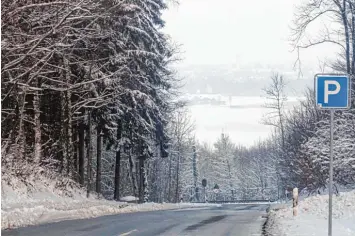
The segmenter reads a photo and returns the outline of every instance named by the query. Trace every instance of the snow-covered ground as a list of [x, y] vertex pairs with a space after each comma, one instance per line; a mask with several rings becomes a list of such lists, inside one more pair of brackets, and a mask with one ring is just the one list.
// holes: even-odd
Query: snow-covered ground
[[[221, 134], [223, 131], [229, 135], [233, 142], [247, 146], [253, 145], [258, 139], [262, 140], [270, 136], [272, 127], [262, 124], [263, 117], [271, 111], [262, 106], [268, 101], [265, 98], [261, 97], [232, 96], [230, 97], [217, 94], [188, 94], [183, 98], [191, 101], [194, 97], [215, 99], [219, 101], [224, 101], [226, 105], [215, 105], [209, 104], [189, 105], [188, 107], [193, 121], [195, 121], [195, 125], [196, 137], [199, 141], [213, 144]], [[300, 103], [298, 101], [305, 99], [301, 97], [289, 97], [286, 103], [286, 109], [289, 110]]]
[[[328, 195], [316, 195], [318, 196], [313, 196], [300, 201], [298, 209], [298, 215], [294, 217], [292, 213], [293, 212], [291, 206], [280, 210], [271, 212], [267, 226], [268, 236], [321, 236], [328, 235]], [[355, 191], [343, 193], [338, 196], [333, 196], [333, 236], [355, 236]]]
[[140, 200], [136, 197], [132, 196], [124, 196], [126, 197], [121, 197], [120, 200], [123, 201], [128, 201], [126, 202], [132, 201], [136, 201]]
[[180, 203], [176, 204], [170, 203], [161, 203], [128, 204], [123, 202], [117, 202], [104, 200], [90, 199], [75, 200], [68, 198], [64, 198], [60, 201], [56, 201], [48, 199], [40, 201], [36, 200], [23, 201], [23, 204], [19, 205], [13, 205], [2, 203], [2, 213], [1, 227], [2, 229], [39, 224], [64, 220], [90, 218], [114, 214], [134, 212], [176, 209], [210, 206], [214, 204], [188, 203]]
[[157, 203], [152, 203], [138, 204], [123, 202], [136, 200], [131, 196], [123, 197], [122, 202], [110, 201], [102, 199], [98, 199], [93, 193], [90, 198], [86, 198], [86, 194], [85, 190], [78, 190], [78, 186], [69, 186], [76, 183], [65, 182], [64, 192], [57, 183], [62, 183], [55, 179], [49, 179], [39, 175], [25, 183], [12, 176], [3, 177], [1, 183], [1, 228], [4, 229], [45, 223], [71, 219], [79, 219], [96, 217], [104, 215], [143, 211], [150, 211], [212, 206], [217, 204], [177, 203], [179, 204], [165, 203], [161, 204]]

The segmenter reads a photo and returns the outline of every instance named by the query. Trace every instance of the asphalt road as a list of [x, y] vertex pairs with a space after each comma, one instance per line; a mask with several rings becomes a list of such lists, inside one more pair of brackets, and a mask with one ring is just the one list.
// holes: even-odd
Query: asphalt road
[[158, 211], [146, 212], [128, 213], [101, 217], [92, 219], [76, 220], [71, 220], [41, 225], [2, 231], [0, 235], [7, 236], [20, 236], [24, 235], [29, 236], [156, 236], [160, 235], [173, 236], [187, 236], [191, 235], [206, 236], [252, 236], [261, 235], [262, 226], [265, 220], [262, 216], [265, 216], [268, 205], [249, 205], [227, 204], [220, 207], [209, 207]]

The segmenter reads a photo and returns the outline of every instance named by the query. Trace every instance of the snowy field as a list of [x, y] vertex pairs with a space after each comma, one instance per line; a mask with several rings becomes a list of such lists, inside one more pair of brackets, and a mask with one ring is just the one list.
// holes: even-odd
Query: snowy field
[[3, 229], [61, 221], [64, 220], [90, 218], [114, 214], [144, 211], [151, 211], [173, 209], [181, 209], [211, 206], [220, 206], [219, 204], [181, 203], [176, 204], [170, 203], [152, 203], [138, 204], [123, 202], [135, 200], [133, 196], [128, 196], [121, 198], [122, 202], [110, 201], [98, 199], [92, 194], [90, 198], [86, 198], [86, 191], [68, 187], [67, 186], [65, 195], [55, 186], [55, 181], [43, 178], [37, 179], [31, 182], [31, 186], [25, 186], [22, 182], [18, 181], [13, 177], [11, 181], [12, 186], [16, 186], [16, 188], [11, 187], [7, 182], [2, 180], [1, 193], [1, 228]]
[[[271, 212], [267, 227], [268, 235], [271, 236], [321, 236], [328, 235], [328, 195], [320, 195], [307, 198], [299, 202], [298, 216], [294, 217], [292, 214], [292, 208], [290, 207], [279, 210], [275, 212]], [[333, 196], [333, 236], [355, 236], [355, 191], [345, 193], [341, 193], [338, 197]]]
[[[253, 145], [256, 141], [265, 139], [271, 134], [271, 127], [262, 124], [263, 116], [271, 111], [263, 107], [266, 101], [266, 99], [262, 97], [231, 97], [216, 95], [187, 95], [185, 98], [189, 100], [197, 96], [200, 98], [213, 98], [219, 101], [224, 101], [226, 105], [191, 105], [188, 107], [190, 111], [192, 119], [195, 121], [196, 132], [196, 136], [199, 141], [213, 144], [223, 131], [223, 132], [227, 133], [234, 142], [242, 145], [249, 146]], [[286, 109], [292, 109], [303, 98], [291, 97], [287, 100]]]

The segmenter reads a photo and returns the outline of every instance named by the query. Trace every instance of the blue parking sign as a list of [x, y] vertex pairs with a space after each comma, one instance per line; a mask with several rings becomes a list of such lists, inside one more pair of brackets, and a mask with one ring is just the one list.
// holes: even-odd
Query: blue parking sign
[[315, 76], [315, 85], [316, 103], [320, 109], [348, 109], [350, 106], [350, 80], [349, 76], [345, 75], [324, 75], [320, 74]]

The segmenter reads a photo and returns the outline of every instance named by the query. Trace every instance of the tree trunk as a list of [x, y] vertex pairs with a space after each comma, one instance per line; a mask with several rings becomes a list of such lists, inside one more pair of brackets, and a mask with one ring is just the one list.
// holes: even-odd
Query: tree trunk
[[79, 167], [78, 165], [79, 171], [79, 182], [83, 187], [84, 185], [84, 162], [85, 138], [85, 125], [83, 119], [79, 124], [79, 162]]
[[96, 191], [100, 196], [101, 190], [101, 164], [102, 146], [102, 141], [101, 130], [100, 123], [97, 128], [97, 162], [96, 179]]
[[140, 175], [139, 160], [135, 159], [134, 167], [135, 179], [135, 184], [134, 188], [135, 186], [135, 191], [137, 195], [134, 195], [139, 198], [140, 185], [139, 180], [140, 182]]
[[67, 164], [67, 174], [72, 177], [74, 177], [75, 172], [74, 171], [73, 151], [73, 132], [72, 121], [71, 102], [71, 93], [69, 90], [66, 92], [67, 106], [67, 136], [66, 141], [67, 139], [67, 146], [66, 144], [67, 150], [66, 152], [68, 161]]
[[41, 151], [42, 147], [41, 138], [41, 131], [40, 112], [40, 100], [39, 91], [35, 91], [33, 100], [34, 120], [35, 125], [34, 130], [35, 137], [34, 152], [34, 163], [38, 165], [40, 164], [41, 160]]
[[193, 171], [194, 185], [194, 189], [195, 193], [193, 194], [195, 194], [194, 199], [197, 201], [199, 201], [199, 197], [197, 185], [197, 180], [198, 176], [197, 169], [197, 159], [196, 148], [194, 144], [193, 146]]
[[61, 92], [61, 133], [60, 140], [61, 158], [61, 163], [60, 172], [62, 173], [66, 171], [67, 169], [68, 164], [67, 153], [67, 119], [65, 109], [66, 111], [66, 97], [64, 92]]
[[169, 172], [168, 177], [168, 201], [170, 202], [172, 201], [171, 197], [172, 199], [171, 194], [171, 183], [172, 167], [172, 159], [171, 155], [167, 158], [169, 158], [169, 170], [168, 174]]
[[354, 3], [350, 3], [349, 5], [351, 12], [351, 16], [352, 24], [351, 22], [352, 27], [351, 34], [352, 34], [351, 39], [352, 37], [352, 52], [351, 69], [351, 74], [354, 75], [355, 73], [355, 10], [353, 4]]
[[229, 185], [232, 190], [233, 188], [233, 181], [231, 169], [231, 165], [228, 159], [227, 161], [228, 175], [229, 181]]
[[20, 111], [19, 118], [20, 116], [19, 125], [19, 129], [18, 136], [16, 139], [16, 143], [18, 144], [19, 148], [19, 159], [26, 160], [27, 160], [26, 155], [26, 139], [24, 125], [25, 112], [26, 94], [26, 90], [23, 90], [23, 92], [20, 96], [18, 104], [19, 108], [19, 113]]
[[346, 5], [347, 0], [343, 0], [343, 6], [341, 10], [341, 14], [343, 22], [345, 34], [346, 48], [346, 59], [347, 73], [350, 74], [350, 45], [349, 30], [347, 16], [346, 7], [347, 3]]
[[[69, 89], [65, 92], [66, 116], [66, 127], [65, 125], [66, 130], [65, 131], [66, 135], [65, 139], [66, 149], [66, 167], [65, 165], [67, 175], [71, 176], [72, 177], [74, 176], [73, 151], [72, 127], [72, 115], [71, 108], [72, 110], [71, 95], [71, 90]], [[65, 77], [67, 85], [68, 89], [70, 85], [71, 74], [71, 71], [68, 59], [65, 57], [63, 58], [63, 62], [65, 69]]]
[[178, 148], [177, 156], [178, 154], [177, 158], [177, 162], [176, 175], [176, 191], [175, 196], [176, 194], [175, 198], [176, 202], [177, 202], [181, 201], [178, 199], [180, 198], [179, 193], [179, 177], [180, 161], [180, 153]]
[[77, 181], [78, 182], [80, 182], [80, 179], [78, 173], [78, 155], [79, 151], [78, 138], [78, 125], [76, 124], [75, 126], [74, 124], [72, 137], [73, 143], [73, 149], [74, 147], [73, 154], [73, 170], [74, 172], [73, 179]]
[[144, 198], [143, 202], [148, 202], [149, 198], [148, 180], [148, 172], [149, 166], [147, 162], [145, 166], [143, 162], [144, 167], [143, 165], [143, 179], [144, 177], [143, 182]]
[[87, 197], [91, 196], [90, 195], [91, 187], [92, 169], [91, 171], [93, 147], [91, 143], [92, 142], [91, 139], [91, 112], [88, 112], [88, 118], [87, 137]]
[[115, 171], [115, 182], [114, 199], [118, 201], [119, 201], [120, 179], [120, 172], [121, 154], [121, 143], [122, 129], [122, 125], [121, 120], [119, 120], [117, 130], [117, 141], [118, 143], [116, 151]]
[[[282, 110], [282, 95], [280, 94], [282, 91], [281, 92], [278, 88], [277, 91], [278, 91], [276, 95], [277, 103], [277, 110], [278, 114], [279, 122], [280, 127], [279, 127], [281, 134], [281, 142], [282, 152], [284, 152], [285, 148], [285, 141], [284, 126]], [[282, 90], [284, 89], [282, 88], [281, 88]]]
[[139, 202], [142, 203], [144, 202], [144, 195], [145, 191], [144, 186], [145, 179], [144, 174], [144, 160], [142, 156], [140, 159], [139, 157], [139, 165], [138, 163], [139, 167]]
[[133, 196], [137, 197], [137, 191], [136, 176], [135, 163], [132, 156], [132, 150], [130, 150], [129, 157], [129, 161], [130, 173], [131, 179], [133, 190]]

